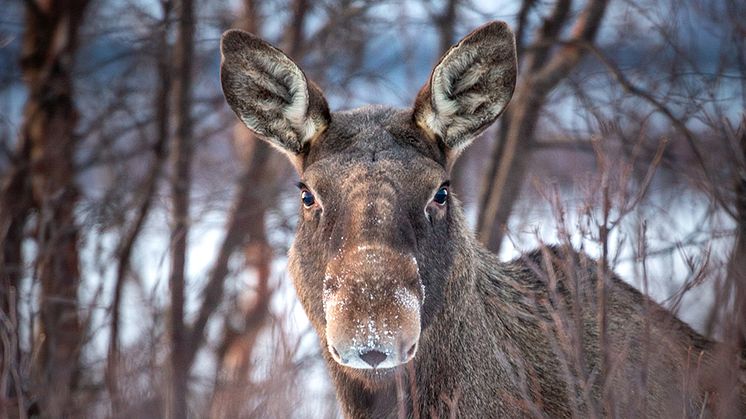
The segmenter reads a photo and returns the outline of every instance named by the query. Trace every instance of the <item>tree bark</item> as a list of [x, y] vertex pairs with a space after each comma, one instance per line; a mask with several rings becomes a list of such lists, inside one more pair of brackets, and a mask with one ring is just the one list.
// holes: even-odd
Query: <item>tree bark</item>
[[172, 148], [172, 175], [171, 184], [172, 218], [169, 289], [171, 294], [171, 308], [169, 320], [170, 344], [171, 348], [169, 369], [170, 375], [168, 396], [166, 406], [166, 417], [174, 419], [187, 418], [187, 401], [190, 364], [186, 359], [189, 345], [184, 316], [185, 288], [185, 272], [188, 243], [191, 176], [191, 165], [193, 153], [193, 127], [191, 115], [192, 95], [192, 72], [194, 53], [194, 5], [192, 0], [179, 0], [178, 32], [174, 58], [176, 78], [174, 87], [175, 115], [175, 135]]
[[[18, 286], [20, 257], [19, 248], [26, 216], [32, 208], [37, 214], [36, 237], [37, 242], [36, 273], [40, 286], [39, 323], [35, 341], [35, 350], [38, 354], [32, 365], [32, 392], [44, 417], [72, 417], [76, 411], [74, 395], [78, 384], [80, 348], [82, 344], [83, 332], [78, 313], [78, 288], [80, 279], [78, 255], [79, 230], [75, 218], [75, 210], [79, 194], [75, 179], [76, 174], [74, 160], [77, 142], [75, 131], [77, 116], [73, 98], [73, 68], [79, 31], [87, 5], [87, 0], [26, 2], [26, 29], [24, 33], [21, 66], [28, 89], [28, 95], [19, 142], [20, 156], [15, 174], [28, 177], [28, 183], [12, 179], [6, 193], [19, 193], [19, 204], [10, 211], [11, 222], [7, 231], [10, 242], [4, 244], [6, 262], [16, 263], [16, 271], [7, 277]], [[4, 195], [4, 199], [11, 199], [12, 195]]]
[[733, 264], [731, 268], [733, 272], [734, 279], [737, 283], [737, 297], [736, 316], [733, 317], [738, 320], [734, 326], [735, 332], [735, 339], [740, 349], [742, 355], [746, 358], [746, 115], [742, 115], [740, 134], [738, 141], [738, 145], [741, 156], [740, 160], [740, 164], [736, 169], [735, 189], [736, 191], [736, 212], [738, 216], [737, 224], [738, 228], [737, 232], [738, 236], [737, 243], [731, 259]]

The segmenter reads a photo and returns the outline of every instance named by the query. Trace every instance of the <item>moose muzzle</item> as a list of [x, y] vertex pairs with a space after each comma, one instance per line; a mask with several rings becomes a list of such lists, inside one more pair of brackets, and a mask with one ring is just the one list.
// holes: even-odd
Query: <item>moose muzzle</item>
[[416, 354], [420, 331], [420, 312], [424, 296], [424, 291], [419, 275], [416, 259], [409, 254], [398, 252], [386, 246], [370, 245], [359, 245], [351, 249], [343, 250], [328, 264], [324, 281], [324, 306], [328, 349], [335, 360], [343, 366], [361, 369], [377, 369], [392, 368], [410, 361]]

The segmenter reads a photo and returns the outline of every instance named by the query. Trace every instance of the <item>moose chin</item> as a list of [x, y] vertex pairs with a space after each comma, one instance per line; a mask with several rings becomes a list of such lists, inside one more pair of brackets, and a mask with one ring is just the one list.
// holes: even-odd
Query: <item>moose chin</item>
[[[497, 119], [512, 98], [517, 73], [514, 35], [504, 22], [491, 22], [473, 31], [444, 54], [408, 109], [374, 106], [331, 113], [321, 89], [307, 79], [301, 68], [279, 49], [246, 32], [231, 30], [222, 35], [221, 83], [228, 104], [249, 129], [287, 156], [300, 176], [299, 222], [288, 265], [298, 296], [316, 332], [344, 414], [349, 418], [433, 416], [476, 417], [556, 417], [614, 415], [610, 410], [596, 410], [608, 390], [637, 397], [618, 397], [615, 411], [636, 411], [642, 416], [699, 416], [711, 411], [714, 399], [706, 378], [717, 346], [612, 274], [600, 275], [595, 261], [566, 247], [547, 247], [503, 263], [479, 244], [465, 222], [463, 211], [449, 184], [450, 171], [460, 152]], [[604, 326], [600, 326], [596, 291], [607, 292]], [[607, 359], [614, 359], [614, 368], [602, 368]], [[604, 330], [603, 349], [599, 344], [600, 330]], [[694, 358], [698, 368], [688, 368]]]

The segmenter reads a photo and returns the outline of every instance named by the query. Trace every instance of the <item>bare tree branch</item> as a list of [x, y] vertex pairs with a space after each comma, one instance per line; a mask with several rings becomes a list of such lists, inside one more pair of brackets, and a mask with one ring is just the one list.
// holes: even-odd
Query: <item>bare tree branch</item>
[[[486, 173], [479, 211], [477, 226], [477, 236], [489, 249], [498, 250], [502, 241], [504, 229], [525, 178], [528, 155], [532, 145], [534, 133], [539, 114], [549, 93], [578, 63], [582, 57], [583, 48], [579, 47], [569, 48], [565, 46], [556, 51], [540, 68], [528, 65], [528, 74], [524, 74], [506, 113], [501, 120], [500, 139], [489, 168]], [[571, 31], [573, 39], [589, 42], [594, 40], [608, 3], [607, 0], [588, 0], [585, 7], [576, 20]], [[552, 19], [560, 21], [568, 13], [556, 9], [545, 31], [553, 36], [561, 30], [551, 25]], [[552, 38], [539, 38], [536, 44], [543, 45], [547, 42], [557, 42]], [[542, 55], [545, 48], [539, 48], [536, 62], [544, 62]], [[567, 7], [571, 6], [568, 2], [563, 4]], [[526, 59], [530, 63], [534, 60]]]
[[149, 214], [160, 177], [160, 172], [167, 154], [167, 144], [169, 137], [169, 128], [171, 81], [170, 58], [168, 40], [168, 34], [171, 5], [170, 0], [163, 0], [161, 4], [163, 11], [163, 19], [160, 26], [158, 43], [162, 52], [158, 62], [158, 76], [160, 84], [155, 99], [155, 107], [157, 130], [155, 143], [153, 147], [153, 160], [141, 192], [141, 197], [134, 220], [124, 234], [117, 251], [117, 267], [112, 307], [111, 330], [107, 361], [106, 381], [112, 402], [112, 409], [116, 412], [122, 411], [121, 397], [118, 386], [120, 354], [119, 347], [120, 312], [123, 289], [128, 274], [131, 261], [131, 255], [136, 241]]
[[629, 93], [643, 99], [652, 105], [658, 111], [662, 113], [685, 138], [697, 162], [709, 185], [714, 185], [707, 191], [732, 218], [737, 219], [738, 217], [733, 211], [730, 206], [720, 194], [718, 188], [713, 186], [719, 183], [712, 174], [697, 144], [697, 140], [681, 119], [675, 116], [673, 112], [664, 104], [648, 92], [632, 84], [624, 75], [619, 68], [594, 45], [584, 41], [570, 41], [574, 44], [589, 51], [606, 67], [617, 82]]

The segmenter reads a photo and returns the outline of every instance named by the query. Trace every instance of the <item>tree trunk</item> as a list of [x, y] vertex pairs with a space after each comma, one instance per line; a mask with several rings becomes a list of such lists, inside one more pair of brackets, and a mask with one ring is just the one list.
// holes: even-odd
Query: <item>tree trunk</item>
[[188, 335], [184, 321], [185, 283], [185, 273], [189, 226], [189, 213], [191, 178], [191, 166], [193, 151], [193, 130], [191, 114], [192, 96], [192, 71], [194, 51], [194, 6], [192, 0], [179, 0], [178, 37], [174, 52], [176, 77], [175, 88], [175, 134], [172, 151], [172, 197], [171, 270], [169, 281], [169, 287], [171, 295], [171, 307], [169, 326], [171, 350], [170, 357], [170, 385], [166, 407], [166, 417], [173, 419], [187, 418], [187, 400], [190, 365], [185, 359], [188, 349]]
[[526, 81], [518, 88], [510, 106], [510, 111], [505, 114], [500, 126], [498, 143], [493, 155], [481, 199], [477, 229], [479, 241], [498, 253], [513, 206], [519, 197], [525, 176], [535, 127], [544, 98], [532, 94], [530, 90], [530, 81]]
[[[40, 320], [35, 344], [38, 354], [32, 365], [33, 385], [31, 389], [37, 399], [43, 417], [70, 417], [76, 415], [74, 396], [78, 381], [80, 349], [84, 335], [78, 314], [78, 288], [80, 277], [78, 262], [78, 228], [75, 218], [75, 210], [79, 193], [76, 185], [74, 159], [76, 148], [75, 130], [77, 114], [74, 104], [72, 74], [79, 30], [87, 4], [86, 0], [67, 1], [27, 2], [26, 17], [26, 30], [24, 35], [21, 66], [29, 94], [25, 109], [20, 141], [21, 148], [28, 151], [26, 164], [29, 176], [33, 207], [37, 212], [36, 238], [37, 242], [36, 271], [40, 285]], [[16, 241], [24, 220], [19, 217], [12, 232]], [[16, 214], [20, 216], [25, 214], [21, 208]]]
[[729, 266], [729, 270], [736, 287], [736, 312], [733, 318], [736, 319], [734, 338], [743, 353], [746, 354], [746, 115], [742, 119], [738, 144], [740, 155], [740, 164], [736, 169], [735, 188], [736, 192], [737, 238]]
[[[726, 367], [731, 364], [727, 361], [740, 358], [742, 366], [746, 363], [746, 116], [743, 116], [739, 135], [736, 141], [736, 152], [741, 155], [736, 157], [734, 186], [735, 190], [736, 240], [728, 263], [727, 277], [724, 286], [727, 291], [723, 300], [727, 301], [730, 295], [734, 296], [732, 312], [725, 315], [725, 342], [733, 347], [734, 354], [728, 354], [730, 359], [726, 358], [722, 364]], [[721, 397], [718, 407], [718, 417], [736, 417], [740, 409], [746, 408], [746, 389], [739, 383], [738, 368], [729, 368], [720, 372], [719, 389]]]

